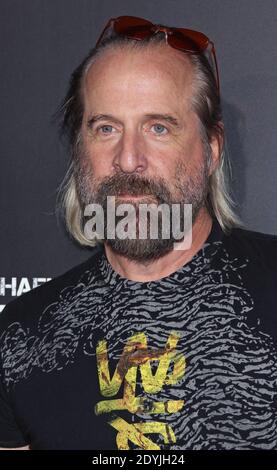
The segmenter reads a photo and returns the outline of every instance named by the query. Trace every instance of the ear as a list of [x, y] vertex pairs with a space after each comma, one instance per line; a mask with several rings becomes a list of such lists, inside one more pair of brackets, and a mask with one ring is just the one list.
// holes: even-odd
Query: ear
[[224, 126], [223, 122], [219, 123], [220, 130], [219, 128], [218, 132], [214, 132], [209, 144], [211, 149], [211, 158], [209, 172], [209, 176], [213, 173], [219, 165], [222, 152], [224, 144]]

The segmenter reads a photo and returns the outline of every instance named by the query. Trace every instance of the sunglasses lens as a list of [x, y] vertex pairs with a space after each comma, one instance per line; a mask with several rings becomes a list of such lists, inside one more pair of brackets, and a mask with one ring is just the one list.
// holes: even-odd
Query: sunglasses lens
[[173, 42], [174, 41], [177, 47], [182, 48], [183, 44], [183, 49], [188, 51], [197, 52], [202, 51], [206, 49], [209, 43], [209, 39], [203, 34], [199, 32], [191, 30], [183, 29], [178, 29], [172, 28], [174, 33], [171, 37]]
[[195, 52], [199, 52], [200, 50], [199, 46], [192, 40], [189, 38], [182, 35], [181, 33], [174, 31], [174, 34], [169, 34], [168, 37], [168, 41], [171, 46], [180, 50]]
[[149, 34], [150, 28], [153, 26], [151, 22], [147, 20], [141, 18], [129, 16], [121, 16], [116, 19], [114, 25], [115, 33], [129, 35], [127, 36], [142, 38]]

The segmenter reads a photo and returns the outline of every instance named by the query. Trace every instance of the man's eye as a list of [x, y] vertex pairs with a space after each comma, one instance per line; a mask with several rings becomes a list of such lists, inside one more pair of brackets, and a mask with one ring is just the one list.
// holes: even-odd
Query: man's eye
[[[167, 133], [167, 128], [161, 124], [155, 124], [151, 127], [155, 128], [155, 133], [160, 134], [158, 135], [162, 135], [166, 133]], [[166, 132], [164, 132], [162, 131], [166, 130]]]
[[99, 127], [98, 126], [97, 131], [100, 131], [101, 129], [101, 133], [106, 134], [110, 134], [112, 129], [113, 129], [113, 126], [109, 125], [104, 125]]

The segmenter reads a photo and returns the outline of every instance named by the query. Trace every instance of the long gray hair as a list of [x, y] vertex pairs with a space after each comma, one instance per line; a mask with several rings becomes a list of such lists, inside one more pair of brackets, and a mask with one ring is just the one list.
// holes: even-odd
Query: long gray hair
[[[116, 54], [116, 48], [127, 48], [139, 49], [165, 43], [164, 34], [160, 32], [149, 38], [139, 41], [115, 35], [104, 39], [97, 47], [93, 48], [72, 74], [67, 92], [54, 117], [60, 119], [60, 134], [68, 139], [71, 157], [69, 166], [65, 176], [58, 190], [56, 210], [57, 215], [62, 215], [65, 221], [66, 227], [71, 236], [82, 245], [93, 246], [102, 241], [97, 239], [91, 240], [86, 238], [83, 228], [84, 223], [83, 208], [78, 195], [76, 181], [75, 168], [78, 157], [78, 150], [81, 139], [80, 132], [83, 115], [82, 86], [84, 78], [89, 68], [104, 51], [110, 49]], [[201, 138], [208, 155], [211, 150], [210, 143], [212, 136], [217, 134], [223, 136], [224, 144], [220, 159], [219, 165], [209, 178], [206, 206], [211, 216], [217, 219], [224, 232], [228, 232], [233, 227], [243, 225], [233, 209], [235, 205], [230, 192], [230, 184], [231, 168], [226, 146], [220, 99], [212, 66], [204, 54], [186, 53], [195, 70], [194, 90], [192, 98], [192, 105], [199, 121]]]

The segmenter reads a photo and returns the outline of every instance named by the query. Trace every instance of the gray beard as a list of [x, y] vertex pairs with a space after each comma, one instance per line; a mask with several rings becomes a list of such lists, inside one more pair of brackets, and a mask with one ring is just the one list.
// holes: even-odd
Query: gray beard
[[[147, 264], [165, 255], [173, 250], [176, 241], [171, 230], [169, 238], [162, 238], [161, 224], [158, 225], [158, 235], [156, 239], [150, 238], [148, 230], [146, 239], [122, 239], [117, 237], [115, 231], [115, 239], [107, 238], [107, 196], [113, 196], [123, 193], [135, 195], [140, 194], [156, 198], [155, 204], [167, 204], [172, 212], [172, 204], [180, 203], [180, 230], [184, 223], [184, 217], [183, 204], [192, 204], [192, 226], [199, 212], [205, 204], [208, 192], [208, 156], [203, 158], [203, 162], [196, 175], [187, 175], [186, 167], [182, 161], [177, 164], [173, 183], [174, 193], [178, 195], [174, 197], [164, 178], [158, 177], [154, 179], [139, 176], [135, 174], [116, 173], [109, 177], [103, 178], [99, 185], [94, 177], [88, 159], [84, 153], [76, 157], [74, 172], [77, 193], [83, 210], [87, 204], [97, 203], [102, 206], [105, 218], [104, 229], [104, 242], [116, 253], [122, 255], [130, 260]], [[116, 200], [115, 208], [122, 202], [131, 204], [137, 208], [137, 203], [127, 200]], [[115, 224], [121, 219], [116, 217]], [[139, 202], [146, 202], [144, 198]]]

